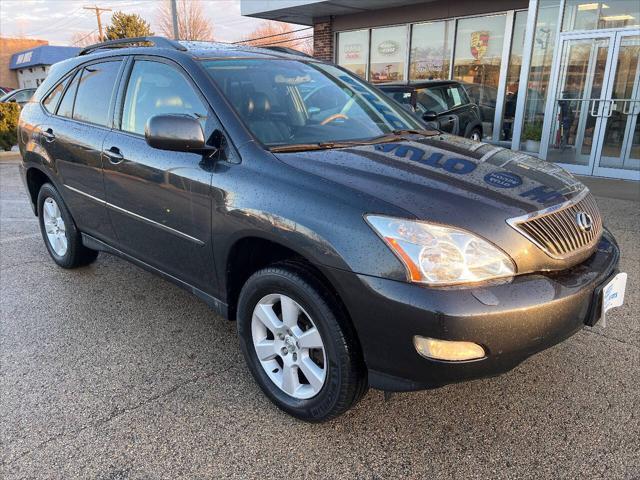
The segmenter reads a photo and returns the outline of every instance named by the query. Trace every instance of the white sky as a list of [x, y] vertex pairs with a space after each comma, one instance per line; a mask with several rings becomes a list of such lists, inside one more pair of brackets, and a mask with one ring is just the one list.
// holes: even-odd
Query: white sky
[[[95, 12], [81, 8], [95, 4], [103, 8], [110, 8], [114, 11], [120, 10], [126, 13], [137, 13], [150, 23], [153, 31], [157, 34], [161, 34], [157, 20], [157, 10], [164, 0], [0, 0], [0, 35], [6, 37], [22, 37], [43, 39], [54, 45], [70, 45], [72, 36], [77, 32], [88, 33], [98, 29]], [[239, 40], [251, 33], [263, 20], [240, 16], [240, 0], [202, 0], [204, 12], [213, 24], [215, 40], [226, 42]], [[112, 12], [104, 12], [102, 16], [103, 28], [110, 23]]]

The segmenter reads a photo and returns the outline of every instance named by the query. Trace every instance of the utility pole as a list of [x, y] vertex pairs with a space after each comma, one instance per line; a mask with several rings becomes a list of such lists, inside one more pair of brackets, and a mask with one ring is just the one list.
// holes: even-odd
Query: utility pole
[[173, 26], [174, 39], [179, 41], [179, 33], [178, 20], [177, 7], [176, 0], [171, 0], [171, 10]]
[[102, 42], [104, 38], [101, 20], [101, 16], [100, 16], [102, 12], [112, 11], [112, 9], [108, 8], [98, 8], [100, 7], [94, 5], [93, 7], [89, 6], [82, 7], [85, 9], [95, 11], [98, 26], [99, 34], [99, 41], [101, 41]]

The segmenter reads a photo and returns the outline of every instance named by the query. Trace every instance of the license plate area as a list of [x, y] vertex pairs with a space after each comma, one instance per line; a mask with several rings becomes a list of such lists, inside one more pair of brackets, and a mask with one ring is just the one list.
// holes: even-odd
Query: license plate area
[[589, 315], [585, 321], [585, 325], [593, 326], [602, 320], [604, 327], [606, 320], [606, 312], [615, 307], [622, 306], [624, 300], [627, 278], [627, 273], [621, 272], [610, 277], [595, 289], [593, 296]]

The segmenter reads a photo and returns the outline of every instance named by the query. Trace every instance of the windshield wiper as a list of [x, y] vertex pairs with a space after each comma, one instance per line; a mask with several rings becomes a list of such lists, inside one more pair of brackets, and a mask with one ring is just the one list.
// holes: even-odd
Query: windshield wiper
[[304, 144], [298, 144], [275, 146], [268, 148], [272, 152], [292, 152], [297, 151], [320, 150], [339, 148], [345, 148], [349, 147], [382, 143], [394, 141], [407, 140], [399, 135], [387, 134], [382, 136], [367, 140], [348, 141], [323, 142]]
[[437, 130], [413, 129], [401, 129], [397, 130], [393, 130], [392, 133], [396, 135], [402, 135], [413, 134], [427, 136], [433, 136], [438, 134], [439, 132]]

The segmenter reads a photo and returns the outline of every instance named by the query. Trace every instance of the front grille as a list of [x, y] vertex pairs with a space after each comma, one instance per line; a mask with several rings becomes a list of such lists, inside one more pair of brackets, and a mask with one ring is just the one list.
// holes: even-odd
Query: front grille
[[[558, 259], [564, 259], [589, 249], [595, 245], [599, 240], [603, 230], [602, 219], [594, 197], [586, 191], [576, 200], [532, 214], [510, 220], [509, 223], [552, 257]], [[592, 225], [590, 231], [579, 226], [577, 218], [580, 212], [586, 213], [591, 219]]]

